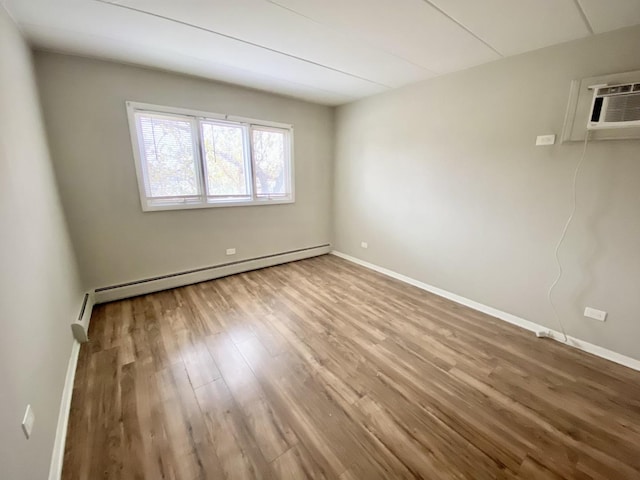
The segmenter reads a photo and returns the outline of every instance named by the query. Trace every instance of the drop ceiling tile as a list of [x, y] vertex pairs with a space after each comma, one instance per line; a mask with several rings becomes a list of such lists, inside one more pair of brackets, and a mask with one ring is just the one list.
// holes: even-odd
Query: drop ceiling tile
[[[589, 31], [574, 0], [441, 0], [430, 0], [437, 6], [457, 21], [461, 23], [504, 55], [512, 55], [587, 36]], [[594, 0], [603, 3], [610, 3], [603, 0]]]
[[640, 0], [579, 0], [582, 7], [595, 33], [600, 33], [625, 27], [640, 24]]
[[358, 38], [262, 0], [184, 0], [180, 2], [173, 0], [119, 0], [119, 4], [180, 21], [286, 54], [300, 59], [318, 64], [389, 87], [395, 87], [433, 76], [427, 69], [380, 49], [368, 45]]
[[498, 54], [423, 0], [329, 0], [319, 1], [297, 0], [267, 0], [273, 3], [324, 24], [361, 38], [371, 45], [401, 57], [437, 73], [443, 73], [458, 70], [499, 58]]
[[183, 73], [202, 74], [196, 72], [211, 71], [209, 77], [286, 94], [301, 90], [314, 93], [315, 98], [326, 98], [325, 103], [333, 103], [335, 98], [357, 98], [385, 91], [386, 87], [316, 65], [298, 60], [174, 22], [98, 2], [61, 1], [54, 5], [46, 1], [17, 2], [13, 14], [17, 13], [22, 28], [36, 46], [72, 53], [109, 58], [121, 61], [168, 69], [177, 64]]

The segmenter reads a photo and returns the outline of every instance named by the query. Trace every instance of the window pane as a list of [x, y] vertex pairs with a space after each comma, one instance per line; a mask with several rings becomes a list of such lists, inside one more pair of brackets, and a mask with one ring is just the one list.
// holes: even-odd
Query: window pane
[[216, 123], [202, 122], [202, 134], [206, 159], [208, 196], [249, 196], [249, 190], [247, 182], [246, 165], [244, 152], [243, 127]]
[[139, 114], [139, 135], [141, 139], [146, 171], [147, 197], [174, 197], [198, 195], [198, 183], [196, 169], [191, 125], [189, 121], [175, 118], [159, 117]]
[[259, 196], [283, 196], [289, 193], [289, 188], [287, 184], [288, 172], [287, 173], [288, 162], [285, 156], [285, 132], [269, 130], [254, 129], [252, 134], [255, 175], [256, 179], [256, 194]]

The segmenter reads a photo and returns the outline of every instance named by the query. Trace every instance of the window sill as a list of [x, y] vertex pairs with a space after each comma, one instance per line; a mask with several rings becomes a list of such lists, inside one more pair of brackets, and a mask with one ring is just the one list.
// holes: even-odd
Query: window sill
[[274, 199], [231, 201], [203, 202], [183, 203], [147, 204], [143, 204], [142, 208], [143, 212], [177, 210], [184, 210], [209, 208], [232, 207], [260, 206], [271, 205], [290, 204], [295, 203], [295, 198], [287, 198], [285, 199]]

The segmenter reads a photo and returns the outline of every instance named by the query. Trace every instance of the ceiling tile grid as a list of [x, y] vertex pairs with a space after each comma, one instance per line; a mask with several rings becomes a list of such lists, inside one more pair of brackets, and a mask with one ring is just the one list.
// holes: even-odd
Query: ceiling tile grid
[[590, 35], [589, 29], [582, 18], [574, 0], [482, 0], [432, 0], [433, 4], [444, 10], [454, 19], [476, 34], [503, 55], [513, 55]]

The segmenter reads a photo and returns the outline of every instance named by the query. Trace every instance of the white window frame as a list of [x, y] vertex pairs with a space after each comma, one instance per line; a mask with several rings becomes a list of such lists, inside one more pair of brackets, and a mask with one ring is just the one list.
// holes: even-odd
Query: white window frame
[[[143, 211], [175, 210], [184, 209], [285, 204], [295, 203], [295, 188], [293, 132], [293, 125], [243, 117], [175, 107], [171, 107], [131, 101], [127, 101], [126, 105], [140, 200]], [[147, 197], [147, 178], [137, 125], [136, 114], [141, 112], [159, 116], [166, 115], [182, 117], [192, 125], [192, 133], [196, 134], [193, 140], [199, 194], [195, 196], [186, 196], [179, 202], [174, 196], [164, 204], [161, 199]], [[201, 140], [202, 134], [201, 121], [210, 121], [214, 123], [240, 125], [244, 127], [243, 134], [245, 152], [249, 156], [245, 166], [249, 193], [248, 199], [216, 199], [206, 195], [206, 162]], [[255, 188], [254, 161], [252, 149], [252, 137], [254, 128], [261, 130], [285, 131], [285, 160], [290, 166], [285, 172], [291, 192], [284, 196], [276, 196], [258, 195]]]

